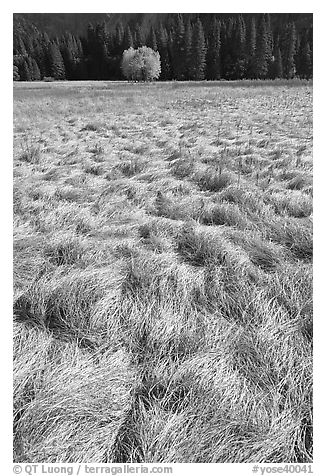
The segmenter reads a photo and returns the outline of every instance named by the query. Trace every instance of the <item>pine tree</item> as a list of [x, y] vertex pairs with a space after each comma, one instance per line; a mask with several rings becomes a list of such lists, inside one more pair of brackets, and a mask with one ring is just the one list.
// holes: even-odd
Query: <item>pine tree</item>
[[268, 71], [269, 48], [269, 44], [267, 28], [266, 22], [263, 14], [261, 14], [259, 19], [257, 31], [256, 50], [254, 71], [253, 74], [255, 78], [262, 79], [266, 78]]
[[107, 36], [106, 25], [103, 21], [102, 23], [97, 25], [96, 30], [96, 41], [95, 60], [97, 65], [98, 75], [96, 79], [108, 79], [108, 72], [109, 56], [107, 46]]
[[97, 24], [95, 28], [90, 24], [87, 31], [86, 55], [86, 59], [88, 74], [89, 79], [104, 79], [107, 59], [106, 42], [106, 33], [105, 24]]
[[82, 58], [84, 54], [83, 47], [82, 43], [80, 38], [77, 38], [76, 41], [76, 50], [78, 58]]
[[27, 52], [22, 38], [20, 34], [18, 33], [19, 34], [14, 34], [14, 45], [13, 52], [14, 50], [14, 55], [27, 55]]
[[183, 80], [185, 76], [185, 52], [184, 35], [185, 31], [183, 18], [182, 14], [177, 14], [175, 21], [176, 22], [174, 32], [174, 36], [172, 40], [172, 51], [173, 73], [173, 78], [179, 80]]
[[30, 70], [29, 64], [26, 56], [22, 61], [19, 70], [19, 74], [21, 81], [31, 81], [32, 79], [32, 73]]
[[275, 77], [278, 78], [283, 78], [283, 67], [281, 51], [279, 47], [277, 47], [275, 54]]
[[114, 39], [114, 43], [113, 54], [116, 55], [122, 55], [123, 50], [124, 30], [123, 26], [121, 22], [118, 22], [116, 26]]
[[229, 80], [232, 74], [233, 62], [232, 56], [233, 54], [232, 41], [232, 37], [234, 25], [234, 20], [231, 16], [226, 22], [222, 23], [221, 28], [221, 68], [222, 74], [221, 72], [222, 77]]
[[145, 38], [143, 30], [141, 26], [137, 23], [134, 34], [134, 47], [137, 48], [144, 46], [145, 46]]
[[51, 75], [54, 79], [60, 80], [65, 79], [65, 70], [64, 63], [59, 47], [56, 43], [57, 42], [54, 42], [50, 45], [49, 52]]
[[266, 31], [267, 35], [267, 60], [269, 63], [272, 59], [272, 55], [274, 47], [273, 36], [273, 34], [271, 24], [271, 17], [269, 13], [265, 14]]
[[306, 41], [302, 49], [301, 56], [301, 72], [300, 76], [304, 78], [309, 79], [312, 77], [313, 70], [312, 65], [312, 54], [309, 42]]
[[206, 46], [204, 33], [202, 24], [199, 17], [198, 17], [193, 29], [192, 48], [192, 53], [191, 75], [191, 79], [196, 80], [202, 80], [205, 78], [206, 58]]
[[308, 32], [304, 31], [301, 36], [300, 40], [300, 44], [295, 58], [296, 71], [299, 77], [309, 79], [312, 75], [312, 55], [309, 41], [308, 40]]
[[72, 36], [71, 34], [67, 34], [63, 39], [62, 47], [61, 48], [61, 52], [63, 59], [65, 68], [66, 76], [67, 79], [70, 80], [74, 79], [75, 61], [74, 54], [75, 54], [73, 41], [72, 40]]
[[40, 43], [40, 38], [38, 44], [34, 49], [34, 57], [38, 65], [40, 72], [41, 77], [42, 79], [45, 75], [46, 77], [46, 60], [42, 46]]
[[279, 37], [277, 37], [274, 43], [273, 58], [270, 69], [270, 77], [273, 79], [279, 78], [283, 78], [283, 67], [282, 56], [279, 41]]
[[160, 23], [157, 33], [156, 37], [157, 35], [158, 50], [160, 54], [161, 62], [161, 74], [160, 76], [162, 80], [170, 79], [170, 72], [171, 74], [170, 65], [170, 61], [168, 49], [168, 37], [166, 29]]
[[[42, 67], [44, 67], [44, 69], [42, 72], [43, 76], [50, 76], [51, 74], [51, 61], [49, 52], [51, 43], [47, 33], [43, 33], [41, 43], [43, 51], [43, 62]], [[39, 64], [41, 64], [40, 61]]]
[[221, 77], [221, 59], [220, 55], [221, 45], [221, 39], [220, 24], [215, 16], [214, 17], [210, 29], [208, 39], [207, 62], [207, 79], [214, 80], [219, 80]]
[[256, 28], [256, 21], [255, 17], [252, 17], [250, 21], [249, 34], [248, 32], [247, 41], [247, 49], [248, 53], [247, 64], [247, 71], [246, 76], [251, 79], [255, 77], [255, 68], [256, 46], [256, 35], [257, 37]]
[[88, 79], [87, 68], [86, 63], [84, 58], [78, 58], [75, 68], [75, 79], [78, 80], [84, 80]]
[[26, 50], [27, 54], [30, 54], [32, 52], [33, 46], [32, 36], [30, 35], [25, 35], [24, 39], [24, 43]]
[[157, 51], [158, 49], [156, 34], [154, 29], [152, 25], [150, 32], [148, 40], [148, 45], [152, 50]]
[[134, 44], [132, 34], [129, 25], [127, 25], [126, 29], [125, 27], [123, 42], [123, 50], [127, 50], [132, 47], [134, 46]]
[[36, 61], [34, 60], [36, 59], [32, 59], [31, 62], [32, 80], [39, 81], [41, 80], [41, 75], [40, 70]]
[[98, 45], [105, 44], [106, 42], [107, 36], [107, 32], [106, 23], [104, 22], [97, 24], [96, 29], [96, 41]]
[[244, 21], [242, 15], [238, 15], [236, 19], [234, 26], [232, 38], [233, 42], [233, 59], [234, 63], [233, 70], [233, 79], [241, 79], [245, 76], [246, 68], [246, 29]]
[[93, 54], [95, 47], [95, 31], [94, 26], [90, 23], [89, 22], [87, 29], [87, 35], [85, 43], [85, 53], [88, 58], [89, 59]]
[[19, 81], [20, 79], [19, 70], [18, 66], [14, 64], [13, 67], [13, 80], [15, 81]]
[[83, 46], [80, 38], [73, 37], [74, 49], [75, 53], [74, 64], [74, 79], [86, 79], [87, 77], [87, 71], [86, 67], [84, 54], [83, 50]]
[[226, 45], [227, 37], [227, 29], [225, 21], [221, 21], [220, 24], [220, 53], [221, 73], [221, 78], [225, 79], [226, 78], [225, 71], [226, 73], [225, 63], [227, 55], [227, 49]]
[[109, 67], [110, 59], [106, 43], [102, 43], [100, 46], [100, 79], [104, 80], [109, 79]]
[[303, 35], [301, 36], [297, 31], [296, 34], [295, 45], [295, 49], [294, 60], [296, 73], [300, 76], [299, 72], [300, 70], [300, 65], [301, 57], [303, 46], [304, 40]]
[[273, 73], [274, 63], [273, 53], [274, 49], [274, 42], [273, 33], [271, 25], [271, 18], [269, 13], [268, 12], [265, 16], [266, 27], [267, 35], [267, 50], [266, 54], [268, 70], [267, 77], [269, 77], [270, 78]]
[[295, 56], [296, 32], [294, 23], [291, 23], [286, 26], [284, 38], [283, 61], [283, 69], [285, 78], [290, 79], [294, 77], [296, 73], [294, 56]]
[[171, 80], [175, 79], [174, 68], [173, 58], [174, 50], [174, 36], [172, 31], [171, 31], [167, 33], [167, 47], [169, 62], [169, 80]]
[[185, 71], [184, 76], [187, 81], [191, 78], [191, 67], [193, 58], [192, 57], [192, 27], [191, 22], [189, 17], [187, 23], [185, 30], [184, 40], [185, 56]]

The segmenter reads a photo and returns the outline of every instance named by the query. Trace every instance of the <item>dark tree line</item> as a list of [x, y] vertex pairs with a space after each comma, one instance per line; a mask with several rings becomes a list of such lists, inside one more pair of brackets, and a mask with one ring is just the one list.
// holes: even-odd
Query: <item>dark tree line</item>
[[143, 26], [134, 22], [124, 25], [119, 21], [114, 28], [108, 28], [106, 23], [90, 25], [84, 37], [77, 37], [70, 33], [50, 39], [48, 35], [35, 27], [24, 29], [24, 27], [14, 28], [14, 80], [30, 81], [51, 78], [58, 80], [122, 80], [121, 65], [122, 52], [130, 47], [148, 46], [161, 54], [161, 80], [215, 80], [292, 78], [296, 76], [302, 78], [312, 78], [312, 27], [296, 28], [295, 22], [281, 23], [272, 25], [272, 14], [248, 15], [235, 14], [227, 18], [220, 14], [203, 15], [177, 14], [170, 14], [159, 25], [153, 25], [145, 30]]

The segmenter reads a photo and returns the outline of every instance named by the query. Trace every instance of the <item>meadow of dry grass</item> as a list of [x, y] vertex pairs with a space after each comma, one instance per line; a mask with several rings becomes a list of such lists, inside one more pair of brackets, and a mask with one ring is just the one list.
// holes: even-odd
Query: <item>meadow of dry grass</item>
[[312, 458], [312, 87], [309, 83], [124, 84], [90, 83], [19, 83], [14, 86], [14, 458], [15, 462], [310, 462]]

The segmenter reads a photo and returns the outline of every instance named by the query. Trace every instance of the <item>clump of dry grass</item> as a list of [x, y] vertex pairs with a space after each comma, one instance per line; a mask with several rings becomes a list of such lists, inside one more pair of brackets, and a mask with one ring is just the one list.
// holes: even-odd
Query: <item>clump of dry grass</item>
[[252, 220], [254, 220], [263, 213], [265, 206], [267, 201], [264, 192], [256, 187], [251, 186], [245, 187], [239, 187], [235, 185], [230, 185], [230, 186], [221, 191], [218, 198], [224, 202], [228, 202], [234, 204], [238, 206], [240, 210]]
[[231, 203], [237, 204], [241, 204], [242, 203], [247, 192], [247, 189], [240, 187], [236, 185], [231, 185], [226, 188], [220, 193], [220, 198], [224, 201]]
[[199, 219], [203, 213], [204, 205], [203, 200], [198, 197], [192, 195], [180, 196], [178, 192], [181, 190], [178, 188], [174, 193], [168, 195], [163, 193], [159, 190], [152, 205], [148, 209], [149, 212], [158, 216], [172, 219], [173, 220], [182, 220]]
[[266, 234], [268, 238], [275, 242], [285, 246], [289, 249], [292, 255], [296, 258], [304, 260], [311, 260], [313, 255], [313, 233], [310, 224], [305, 225], [297, 221], [298, 220], [290, 217], [286, 219], [274, 219], [265, 225]]
[[177, 230], [172, 221], [172, 225], [170, 219], [161, 218], [157, 218], [159, 219], [154, 219], [141, 225], [138, 230], [139, 235], [144, 245], [152, 250], [160, 253], [165, 252], [172, 251], [173, 247], [173, 237], [176, 236]]
[[96, 160], [102, 160], [101, 157], [104, 153], [104, 148], [101, 144], [97, 143], [95, 143], [94, 146], [91, 147], [87, 150], [95, 156], [93, 159]]
[[[106, 270], [97, 271], [96, 269], [70, 270], [66, 267], [59, 267], [54, 271], [40, 275], [17, 299], [14, 304], [14, 310], [18, 319], [29, 324], [34, 324], [42, 328], [47, 328], [64, 336], [75, 339], [88, 341], [91, 346], [102, 340], [111, 326], [114, 330], [115, 323], [108, 319], [100, 306], [105, 306], [105, 311], [109, 312], [110, 306], [113, 307], [114, 297], [114, 287], [118, 278]], [[113, 301], [109, 300], [110, 295]]]
[[201, 189], [213, 192], [218, 192], [226, 187], [232, 183], [233, 179], [232, 175], [227, 172], [222, 172], [218, 171], [214, 168], [207, 168], [203, 171], [195, 172], [194, 179]]
[[81, 196], [80, 192], [77, 188], [72, 186], [67, 185], [65, 186], [60, 186], [56, 188], [53, 194], [53, 198], [60, 200], [71, 202], [77, 202], [80, 200], [80, 196]]
[[85, 251], [85, 246], [81, 240], [73, 235], [69, 234], [65, 235], [61, 233], [52, 239], [46, 246], [44, 251], [46, 256], [52, 264], [55, 264], [56, 266], [69, 265], [73, 265], [79, 262], [82, 258]]
[[130, 407], [130, 394], [134, 378], [127, 355], [121, 350], [111, 354], [104, 353], [94, 360], [91, 355], [73, 344], [63, 344], [44, 331], [38, 331], [20, 324], [16, 326], [15, 345], [15, 360], [14, 364], [15, 380], [14, 394], [15, 398], [15, 458], [22, 462], [31, 462], [35, 461], [57, 463], [63, 460], [69, 462], [83, 462], [110, 461], [110, 453], [121, 424]]
[[274, 208], [276, 213], [282, 215], [288, 215], [296, 218], [300, 218], [309, 217], [312, 213], [312, 198], [308, 195], [304, 194], [299, 191], [295, 191], [288, 193], [282, 193], [272, 194], [268, 199], [269, 203], [271, 203]]
[[192, 175], [195, 169], [195, 161], [194, 157], [191, 157], [187, 158], [180, 158], [173, 160], [170, 164], [171, 171], [174, 176], [180, 179], [183, 179]]
[[291, 179], [290, 179], [287, 185], [287, 188], [291, 190], [300, 190], [307, 186], [311, 185], [311, 179], [304, 174], [302, 173], [298, 173]]
[[101, 122], [99, 121], [95, 121], [93, 122], [89, 122], [82, 127], [81, 132], [85, 131], [98, 132], [102, 130], [105, 125]]
[[212, 225], [221, 226], [219, 225], [233, 226], [237, 227], [241, 229], [246, 228], [248, 221], [245, 215], [240, 210], [237, 205], [230, 203], [222, 203], [216, 204], [205, 207], [201, 216], [201, 222], [206, 225]]
[[268, 291], [269, 296], [277, 301], [279, 307], [285, 314], [289, 324], [292, 322], [297, 330], [308, 342], [312, 341], [313, 329], [313, 304], [312, 271], [310, 266], [305, 263], [299, 265], [295, 264], [288, 264], [279, 270], [278, 274], [273, 275], [270, 284]]
[[39, 164], [41, 159], [41, 150], [40, 143], [36, 144], [36, 141], [31, 139], [31, 138], [25, 136], [24, 140], [21, 144], [21, 153], [19, 156], [19, 160], [26, 163], [30, 164], [35, 165]]
[[250, 259], [256, 267], [257, 266], [265, 271], [274, 271], [284, 263], [285, 255], [283, 247], [263, 239], [261, 235], [254, 231], [251, 232], [247, 230], [244, 232], [232, 232], [231, 237], [232, 241], [243, 248], [247, 252]]
[[84, 169], [85, 173], [91, 174], [96, 176], [101, 175], [104, 173], [103, 166], [102, 168], [99, 164], [89, 163], [85, 165]]
[[125, 160], [120, 162], [116, 167], [117, 170], [121, 172], [124, 176], [129, 177], [131, 177], [140, 173], [144, 171], [147, 167], [147, 161], [137, 158], [135, 159]]
[[14, 238], [13, 243], [14, 257], [13, 270], [16, 289], [21, 290], [33, 280], [46, 261], [43, 252], [45, 244], [44, 237], [40, 234], [35, 232], [33, 228], [30, 224], [25, 224], [14, 222]]
[[202, 231], [190, 226], [185, 226], [179, 233], [176, 240], [177, 250], [184, 260], [194, 266], [205, 266], [209, 267], [216, 266], [220, 266], [225, 267], [233, 273], [234, 271], [242, 275], [248, 275], [255, 279], [256, 274], [251, 264], [248, 256], [238, 247], [234, 245], [220, 232]]
[[41, 233], [53, 233], [60, 229], [64, 232], [79, 233], [86, 233], [92, 229], [96, 222], [96, 217], [92, 215], [90, 208], [77, 203], [74, 201], [65, 200], [61, 201], [56, 200], [52, 200], [48, 205], [43, 200], [37, 215], [32, 221], [37, 231]]

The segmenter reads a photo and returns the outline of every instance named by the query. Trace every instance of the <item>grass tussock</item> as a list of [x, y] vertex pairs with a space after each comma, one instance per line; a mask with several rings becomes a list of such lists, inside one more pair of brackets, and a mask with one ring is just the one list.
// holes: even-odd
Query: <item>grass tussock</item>
[[194, 177], [195, 181], [201, 189], [205, 191], [218, 192], [225, 188], [232, 183], [233, 179], [232, 175], [230, 173], [217, 171], [215, 168], [208, 168], [202, 172], [197, 172]]
[[174, 176], [179, 179], [183, 179], [192, 175], [195, 169], [195, 159], [192, 157], [188, 158], [180, 158], [173, 160], [170, 164], [171, 171]]
[[292, 218], [285, 219], [287, 220], [275, 219], [266, 225], [266, 234], [271, 240], [288, 248], [291, 253], [295, 258], [308, 261], [312, 260], [313, 252], [313, 235], [310, 223], [303, 224]]
[[240, 229], [246, 228], [248, 222], [243, 214], [238, 207], [238, 206], [232, 203], [219, 203], [221, 204], [212, 205], [208, 207], [204, 208], [201, 218], [201, 222], [206, 225], [214, 225], [219, 226], [223, 225], [236, 227]]
[[179, 196], [180, 189], [176, 189], [176, 194], [170, 194], [168, 195], [163, 193], [159, 190], [151, 207], [148, 208], [149, 212], [158, 216], [172, 219], [173, 220], [180, 220], [199, 219], [203, 211], [204, 203], [202, 199], [190, 196], [182, 197]]
[[139, 227], [138, 233], [141, 240], [145, 247], [159, 253], [168, 252], [173, 250], [173, 237], [176, 236], [177, 231], [177, 227], [173, 226], [173, 222], [168, 219], [163, 218], [159, 218], [143, 224]]
[[104, 124], [98, 121], [93, 121], [95, 122], [89, 122], [82, 127], [81, 132], [87, 131], [96, 132], [100, 132], [105, 126]]
[[33, 145], [29, 145], [29, 146], [25, 148], [19, 157], [20, 161], [35, 165], [39, 164], [39, 163], [41, 159], [41, 152], [40, 147], [38, 144], [37, 146]]
[[[75, 462], [109, 461], [113, 445], [120, 426], [130, 406], [130, 393], [134, 378], [126, 354], [119, 352], [109, 355], [101, 355], [97, 362], [86, 352], [71, 344], [61, 344], [44, 331], [38, 332], [32, 328], [19, 325], [19, 334], [15, 340], [16, 359], [14, 363], [15, 383], [14, 393], [16, 405], [14, 410], [15, 426], [15, 438], [14, 447], [17, 459], [23, 462], [35, 461], [57, 463], [62, 461]], [[44, 370], [36, 370], [35, 365], [42, 364]]]
[[45, 250], [45, 254], [49, 261], [57, 266], [69, 265], [73, 265], [79, 262], [82, 258], [85, 250], [85, 246], [82, 241], [78, 238], [72, 235], [64, 235], [60, 234], [56, 237], [53, 237], [50, 242], [46, 245]]
[[304, 174], [298, 174], [295, 176], [288, 182], [287, 187], [290, 190], [300, 190], [307, 186], [311, 185], [311, 179]]
[[312, 197], [297, 191], [289, 193], [280, 193], [274, 194], [269, 197], [270, 202], [274, 208], [276, 213], [280, 215], [286, 215], [297, 218], [302, 218], [309, 217], [312, 213], [313, 206], [312, 201]]
[[80, 193], [77, 188], [69, 185], [57, 187], [53, 195], [53, 198], [59, 200], [71, 202], [78, 202], [80, 199]]
[[122, 161], [116, 166], [116, 169], [121, 172], [124, 176], [129, 177], [139, 174], [146, 170], [147, 166], [147, 161], [145, 161], [141, 159], [135, 158], [137, 159], [134, 159]]
[[232, 273], [236, 271], [240, 275], [248, 275], [254, 279], [256, 277], [256, 273], [250, 262], [248, 255], [242, 251], [239, 247], [235, 246], [221, 233], [197, 230], [192, 227], [184, 227], [180, 232], [176, 240], [177, 251], [184, 260], [194, 266], [205, 266], [209, 268], [213, 266], [219, 266], [228, 268]]
[[[312, 296], [312, 172], [311, 85], [306, 82], [249, 82], [151, 84], [58, 83], [38, 91], [37, 97], [22, 82], [14, 86], [14, 419], [14, 461], [18, 463], [308, 463], [312, 461], [312, 349], [313, 327]], [[22, 141], [22, 131], [40, 139]]]
[[96, 176], [102, 175], [104, 172], [103, 168], [98, 164], [90, 163], [89, 163], [85, 165], [84, 169], [85, 173], [90, 174]]
[[223, 202], [227, 202], [232, 204], [237, 205], [241, 212], [245, 217], [247, 213], [251, 220], [255, 221], [263, 212], [265, 207], [266, 201], [266, 195], [259, 189], [252, 187], [240, 187], [232, 184], [220, 192], [219, 199]]
[[281, 246], [263, 239], [257, 232], [240, 232], [232, 233], [231, 240], [245, 250], [253, 264], [258, 267], [267, 272], [274, 271], [284, 262], [285, 256], [284, 250]]
[[[89, 341], [89, 345], [94, 345], [101, 340], [111, 326], [114, 330], [114, 323], [109, 320], [105, 313], [112, 309], [115, 295], [113, 288], [117, 278], [110, 273], [104, 271], [88, 270], [69, 270], [65, 267], [49, 274], [47, 273], [42, 275], [18, 297], [14, 304], [14, 310], [18, 320], [24, 322], [34, 324], [42, 328], [46, 328], [64, 335], [75, 340]], [[114, 331], [112, 338], [116, 335]]]

